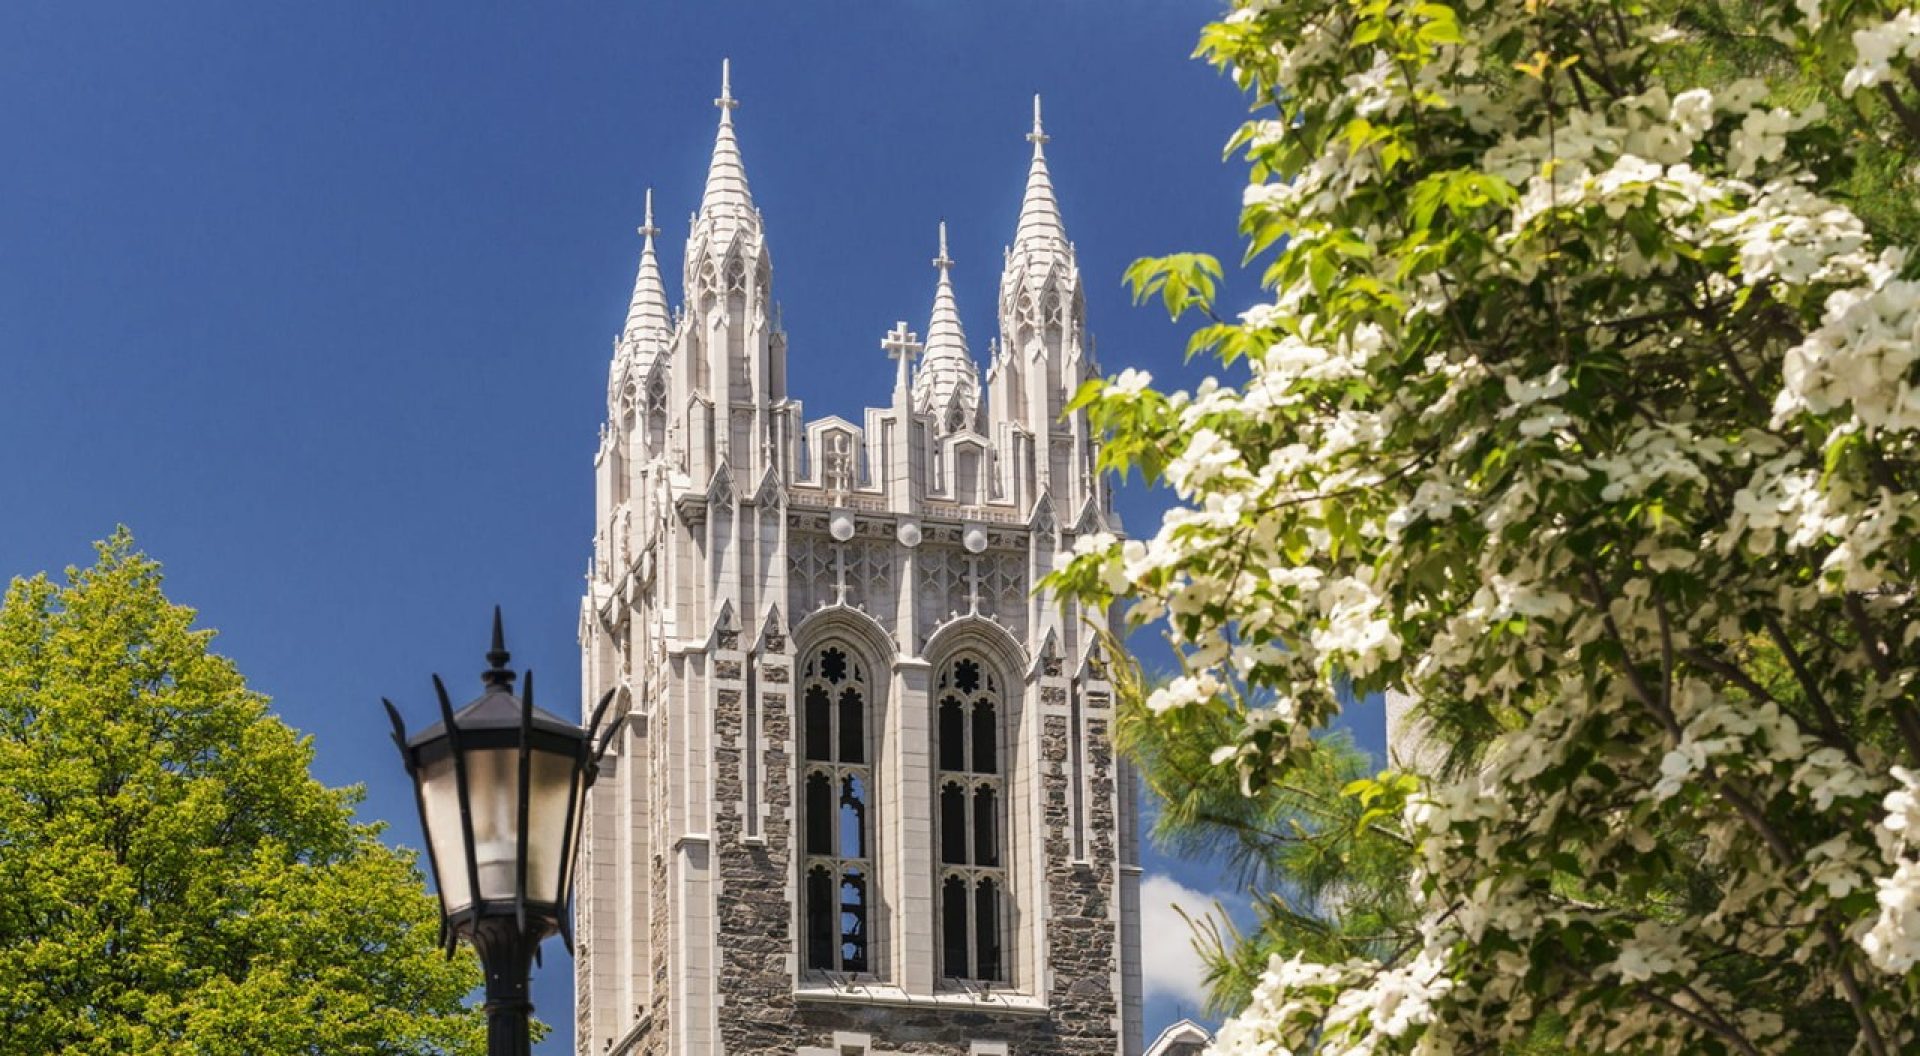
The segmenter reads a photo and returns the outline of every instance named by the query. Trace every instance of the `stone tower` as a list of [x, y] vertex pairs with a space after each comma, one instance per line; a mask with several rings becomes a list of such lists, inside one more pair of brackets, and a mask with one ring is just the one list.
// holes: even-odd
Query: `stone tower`
[[585, 702], [611, 691], [627, 721], [585, 809], [577, 905], [576, 1042], [579, 1054], [850, 1056], [891, 1054], [1136, 1056], [1141, 1047], [1138, 876], [1132, 777], [1111, 745], [1112, 694], [1092, 615], [1031, 592], [1080, 534], [1116, 528], [1084, 416], [1061, 411], [1092, 370], [1079, 274], [1048, 173], [1037, 98], [1025, 198], [1001, 279], [998, 330], [983, 389], [950, 279], [943, 224], [925, 343], [903, 322], [880, 342], [896, 377], [890, 406], [866, 410], [861, 425], [833, 415], [808, 422], [787, 390], [786, 342], [771, 295], [773, 269], [763, 217], [753, 203], [733, 122], [734, 99], [723, 71], [719, 126], [705, 188], [684, 252], [682, 309], [669, 309], [649, 194], [640, 263], [625, 327], [616, 340], [598, 456], [594, 550], [580, 619]]

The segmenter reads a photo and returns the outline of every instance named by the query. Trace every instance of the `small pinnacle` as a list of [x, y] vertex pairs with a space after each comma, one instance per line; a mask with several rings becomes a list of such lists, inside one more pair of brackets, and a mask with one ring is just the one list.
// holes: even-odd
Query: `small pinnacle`
[[1035, 144], [1036, 151], [1051, 138], [1044, 132], [1041, 107], [1041, 96], [1036, 92], [1033, 101], [1033, 128], [1026, 138]]
[[653, 207], [653, 193], [652, 188], [648, 187], [645, 193], [645, 208], [643, 225], [637, 229], [637, 233], [649, 239], [660, 233], [654, 222]]
[[715, 106], [723, 110], [723, 118], [727, 112], [737, 107], [739, 103], [732, 96], [730, 84], [730, 59], [723, 59], [722, 76], [722, 88], [720, 97], [715, 100]]
[[938, 255], [932, 262], [935, 267], [942, 269], [950, 268], [954, 262], [950, 259], [948, 250], [946, 222], [942, 219], [939, 223], [939, 250]]

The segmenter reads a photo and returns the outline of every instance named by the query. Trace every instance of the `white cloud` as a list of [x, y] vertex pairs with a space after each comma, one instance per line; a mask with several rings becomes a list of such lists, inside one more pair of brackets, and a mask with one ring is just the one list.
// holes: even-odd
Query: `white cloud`
[[1174, 907], [1178, 905], [1190, 916], [1197, 919], [1213, 909], [1214, 901], [1211, 897], [1186, 887], [1169, 876], [1155, 874], [1144, 877], [1140, 891], [1143, 979], [1147, 999], [1162, 997], [1178, 1001], [1196, 1014], [1205, 1001], [1204, 972], [1201, 959], [1192, 942], [1193, 936], [1188, 923]]

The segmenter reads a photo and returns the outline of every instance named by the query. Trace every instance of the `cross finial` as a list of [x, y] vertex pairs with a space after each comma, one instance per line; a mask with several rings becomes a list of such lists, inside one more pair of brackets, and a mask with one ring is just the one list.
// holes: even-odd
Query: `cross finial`
[[722, 88], [720, 97], [715, 100], [715, 106], [723, 110], [723, 115], [738, 106], [738, 102], [732, 97], [730, 85], [730, 59], [723, 59], [722, 76]]
[[1033, 128], [1026, 138], [1035, 144], [1036, 149], [1051, 139], [1044, 131], [1042, 120], [1041, 97], [1037, 92], [1033, 99]]
[[951, 267], [953, 263], [948, 254], [946, 222], [942, 219], [939, 223], [939, 250], [938, 255], [932, 262], [934, 266], [943, 270]]
[[637, 229], [637, 233], [646, 238], [650, 239], [659, 234], [659, 229], [655, 226], [653, 212], [653, 193], [650, 187], [645, 191], [645, 208], [643, 225]]
[[881, 347], [886, 350], [891, 358], [904, 360], [921, 350], [922, 346], [918, 339], [918, 335], [909, 329], [906, 321], [898, 321], [895, 328], [889, 332], [881, 343]]

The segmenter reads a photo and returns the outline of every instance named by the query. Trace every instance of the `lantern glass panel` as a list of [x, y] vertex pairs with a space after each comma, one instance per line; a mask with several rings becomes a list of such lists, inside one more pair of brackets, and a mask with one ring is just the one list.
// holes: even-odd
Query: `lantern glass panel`
[[564, 856], [571, 842], [567, 814], [570, 795], [581, 776], [575, 758], [569, 754], [535, 750], [530, 761], [529, 831], [526, 897], [529, 901], [556, 904], [563, 898], [560, 886], [566, 866]]
[[512, 900], [516, 893], [519, 811], [518, 750], [513, 748], [469, 750], [465, 756], [474, 841], [473, 851], [478, 873], [481, 900]]
[[448, 754], [421, 767], [418, 777], [428, 837], [437, 874], [435, 880], [441, 896], [444, 912], [449, 915], [467, 907], [472, 901], [467, 868], [467, 850], [463, 842], [459, 795], [453, 757]]

